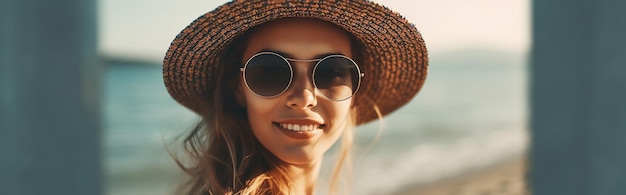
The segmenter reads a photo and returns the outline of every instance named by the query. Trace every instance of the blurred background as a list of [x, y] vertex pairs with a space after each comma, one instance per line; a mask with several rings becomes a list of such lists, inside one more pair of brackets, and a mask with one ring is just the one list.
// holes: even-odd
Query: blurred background
[[[377, 122], [357, 128], [357, 148], [355, 158], [354, 194], [384, 194], [394, 192], [406, 187], [429, 183], [521, 157], [527, 146], [526, 124], [527, 106], [527, 59], [530, 35], [530, 3], [526, 0], [499, 1], [495, 0], [399, 1], [382, 0], [376, 1], [400, 13], [417, 26], [426, 41], [430, 56], [430, 72], [425, 86], [411, 103], [385, 118], [380, 129]], [[173, 138], [190, 130], [199, 118], [172, 100], [163, 87], [160, 63], [171, 41], [179, 31], [196, 18], [227, 1], [101, 0], [99, 4], [99, 53], [104, 57], [104, 127], [103, 131], [104, 161], [107, 194], [168, 194], [180, 179], [178, 169], [163, 147], [177, 147], [180, 143], [172, 143]], [[334, 163], [332, 152], [327, 158], [322, 179], [327, 179]], [[324, 194], [326, 185], [320, 185], [318, 192]], [[375, 141], [377, 133], [383, 133], [379, 140]]]
[[[487, 170], [496, 170], [504, 164], [514, 164], [519, 175], [502, 177], [528, 178], [534, 194], [626, 194], [626, 130], [626, 76], [626, 38], [626, 2], [606, 0], [544, 0], [531, 2], [527, 0], [464, 0], [415, 1], [377, 0], [382, 4], [398, 12], [417, 26], [427, 43], [430, 60], [430, 71], [425, 85], [413, 101], [384, 119], [357, 128], [352, 194], [417, 194], [411, 189], [419, 189]], [[199, 118], [170, 98], [162, 83], [161, 62], [171, 41], [191, 21], [226, 1], [104, 0], [1, 0], [0, 9], [0, 194], [172, 194], [184, 176], [168, 153], [179, 154], [180, 142], [177, 138], [190, 130]], [[318, 194], [325, 194], [334, 156], [331, 150], [324, 164]], [[468, 191], [464, 194], [502, 194], [510, 184], [507, 179], [488, 190]], [[533, 166], [526, 177], [522, 168], [528, 162]], [[471, 180], [489, 180], [484, 177], [470, 177]]]
[[[171, 194], [184, 177], [168, 153], [179, 154], [180, 140], [176, 139], [190, 130], [199, 118], [169, 97], [162, 82], [161, 63], [171, 41], [190, 22], [227, 1], [104, 0], [92, 1], [71, 0], [52, 2], [7, 0], [1, 2], [2, 68], [0, 72], [2, 84], [0, 150], [11, 157], [1, 159], [0, 167], [5, 176], [0, 178], [0, 194], [127, 194]], [[526, 0], [499, 1], [495, 0], [397, 1], [382, 0], [376, 1], [398, 12], [417, 26], [427, 43], [430, 59], [430, 71], [425, 86], [412, 102], [388, 116], [381, 122], [374, 122], [357, 128], [353, 184], [353, 194], [389, 194], [447, 179], [490, 166], [523, 158], [527, 147], [527, 59], [530, 42], [530, 3]], [[332, 150], [326, 159], [317, 193], [325, 194], [334, 156]], [[20, 187], [26, 183], [41, 184], [42, 187]]]

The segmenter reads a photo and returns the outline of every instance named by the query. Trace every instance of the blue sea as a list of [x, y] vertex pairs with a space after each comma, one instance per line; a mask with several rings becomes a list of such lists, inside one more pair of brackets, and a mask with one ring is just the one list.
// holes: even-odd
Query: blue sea
[[[351, 194], [390, 194], [409, 185], [426, 184], [524, 155], [527, 145], [527, 77], [526, 54], [492, 49], [460, 49], [443, 53], [431, 54], [429, 74], [425, 85], [417, 96], [408, 104], [385, 118], [382, 123], [374, 122], [357, 128]], [[106, 65], [104, 110], [105, 122], [104, 140], [106, 188], [106, 194], [118, 195], [143, 194], [173, 194], [177, 184], [185, 177], [169, 155], [168, 150], [176, 154], [181, 144], [176, 138], [190, 130], [199, 118], [169, 97], [163, 85], [160, 65], [129, 62], [110, 62]], [[317, 193], [325, 194], [327, 188], [326, 184], [333, 167], [333, 155], [331, 150], [324, 164]]]

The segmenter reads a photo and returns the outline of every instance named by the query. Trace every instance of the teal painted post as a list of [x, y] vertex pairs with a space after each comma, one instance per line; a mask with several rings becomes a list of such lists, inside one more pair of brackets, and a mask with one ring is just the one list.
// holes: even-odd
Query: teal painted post
[[533, 32], [531, 70], [531, 145], [530, 186], [533, 195], [554, 195], [558, 194], [577, 195], [609, 195], [626, 194], [626, 1], [616, 0], [533, 0]]
[[0, 5], [0, 194], [13, 195], [37, 195], [42, 194], [65, 195], [95, 195], [102, 194], [102, 184], [100, 126], [100, 85], [101, 73], [96, 50], [96, 0], [61, 0], [57, 1], [31, 0], [1, 0]]

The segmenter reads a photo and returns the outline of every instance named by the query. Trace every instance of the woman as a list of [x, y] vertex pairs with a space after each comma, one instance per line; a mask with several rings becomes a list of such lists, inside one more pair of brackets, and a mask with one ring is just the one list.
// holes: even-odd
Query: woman
[[313, 194], [324, 154], [341, 137], [341, 147], [331, 183], [331, 193], [337, 193], [341, 168], [349, 164], [353, 127], [380, 118], [407, 103], [421, 89], [427, 73], [427, 52], [421, 36], [415, 27], [398, 14], [384, 7], [368, 1], [237, 1], [228, 3], [200, 17], [183, 30], [172, 43], [165, 57], [163, 68], [165, 85], [172, 97], [180, 103], [200, 115], [203, 119], [185, 140], [187, 150], [191, 157], [190, 164], [178, 163], [191, 177], [183, 192], [187, 194]]

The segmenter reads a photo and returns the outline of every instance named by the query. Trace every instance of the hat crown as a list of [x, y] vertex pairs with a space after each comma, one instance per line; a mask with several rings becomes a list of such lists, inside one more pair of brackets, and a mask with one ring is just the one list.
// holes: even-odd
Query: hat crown
[[324, 1], [305, 1], [283, 0], [270, 1], [252, 0], [240, 0], [227, 3], [201, 16], [180, 32], [172, 42], [163, 63], [163, 75], [166, 88], [172, 97], [184, 106], [201, 115], [211, 109], [219, 65], [223, 63], [221, 58], [225, 49], [237, 38], [253, 27], [282, 18], [314, 18], [332, 23], [351, 33], [363, 46], [363, 63], [360, 64], [362, 71], [366, 73], [358, 92], [355, 96], [353, 105], [358, 111], [356, 124], [362, 124], [379, 118], [375, 107], [379, 108], [381, 115], [387, 115], [408, 102], [415, 96], [424, 83], [428, 69], [428, 61], [426, 45], [416, 27], [399, 14], [370, 1], [344, 1], [340, 0]]

